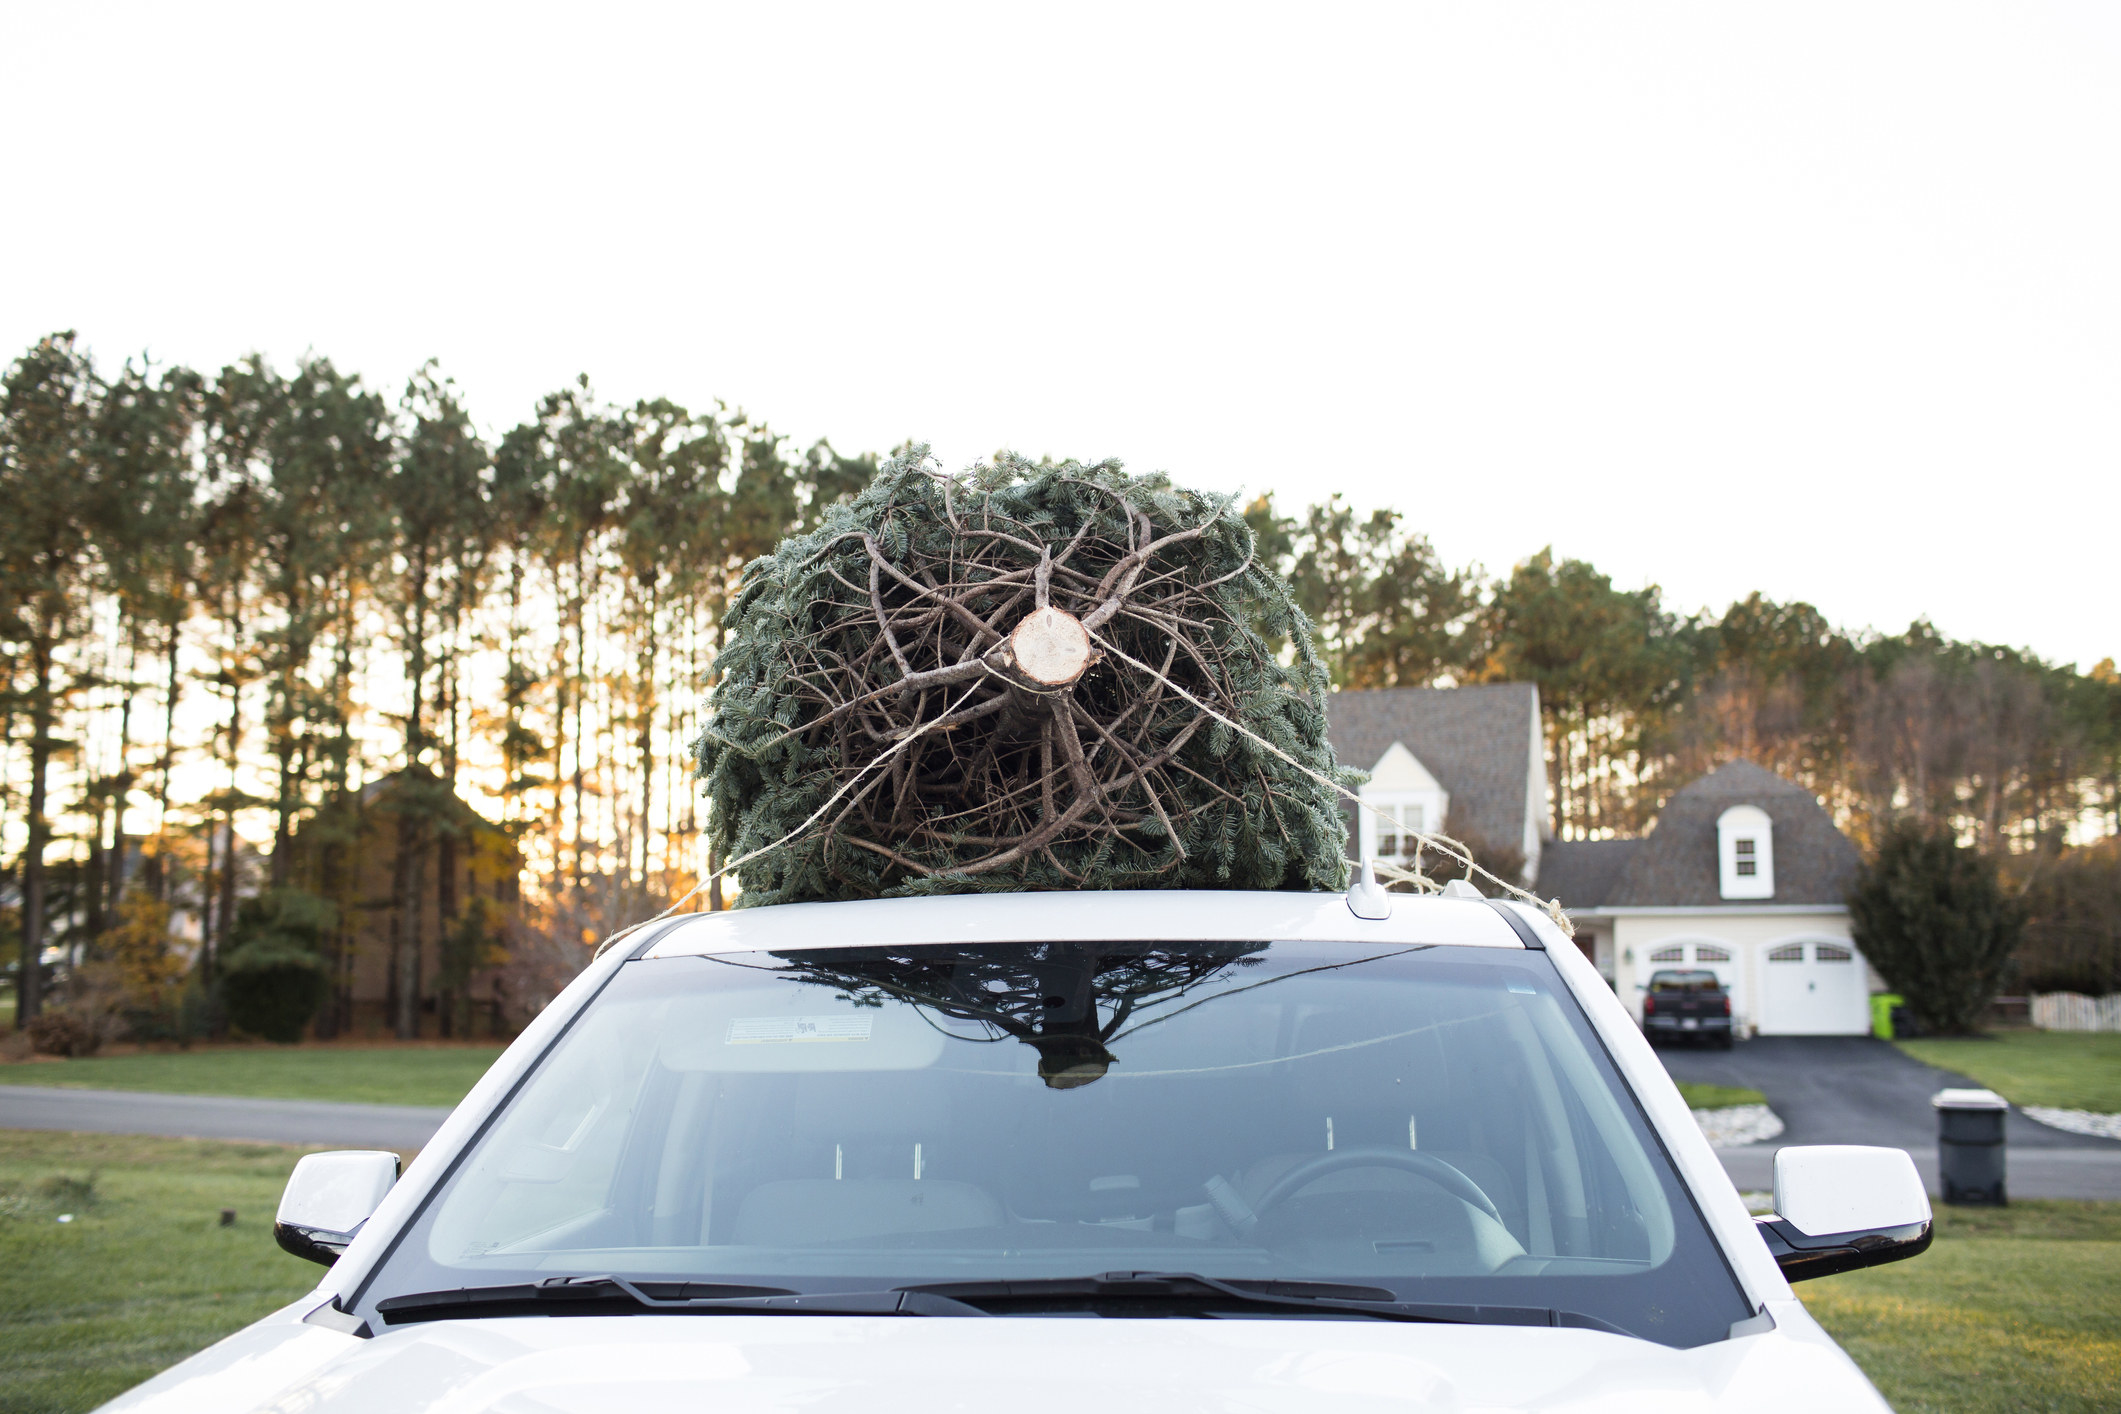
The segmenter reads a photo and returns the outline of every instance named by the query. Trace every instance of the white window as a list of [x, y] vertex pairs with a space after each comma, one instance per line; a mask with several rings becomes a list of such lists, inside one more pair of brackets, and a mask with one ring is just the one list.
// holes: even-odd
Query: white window
[[1652, 963], [1676, 963], [1684, 961], [1684, 948], [1680, 946], [1669, 946], [1654, 950], [1648, 954], [1648, 960]]
[[1731, 952], [1726, 948], [1715, 945], [1696, 945], [1694, 961], [1698, 963], [1728, 963], [1731, 959]]
[[1387, 804], [1375, 807], [1378, 813], [1375, 819], [1377, 834], [1376, 856], [1380, 858], [1410, 860], [1416, 853], [1419, 835], [1428, 831], [1425, 805], [1421, 803]]
[[1416, 855], [1421, 834], [1441, 831], [1449, 804], [1449, 795], [1429, 771], [1401, 743], [1394, 743], [1371, 769], [1371, 778], [1360, 793], [1365, 807], [1359, 811], [1358, 842], [1362, 857], [1393, 861], [1411, 861]]
[[1721, 898], [1728, 899], [1768, 899], [1774, 896], [1772, 822], [1765, 812], [1756, 806], [1738, 805], [1724, 811], [1717, 824]]
[[1814, 945], [1814, 961], [1822, 963], [1849, 963], [1853, 961], [1853, 955], [1851, 949], [1839, 945], [1822, 943]]
[[1802, 944], [1787, 944], [1772, 949], [1767, 955], [1767, 961], [1771, 963], [1801, 963], [1804, 959], [1804, 948]]

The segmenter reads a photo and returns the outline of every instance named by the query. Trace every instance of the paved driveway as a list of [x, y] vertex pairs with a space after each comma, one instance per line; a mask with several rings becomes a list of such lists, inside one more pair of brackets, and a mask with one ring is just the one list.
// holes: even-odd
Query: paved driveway
[[[1774, 1150], [1792, 1144], [1872, 1144], [1908, 1149], [1935, 1191], [1936, 1117], [1929, 1098], [1942, 1088], [1976, 1086], [1969, 1078], [1919, 1063], [1885, 1042], [1867, 1037], [1763, 1037], [1737, 1043], [1731, 1051], [1667, 1047], [1658, 1051], [1674, 1079], [1750, 1087], [1762, 1091], [1787, 1128], [1782, 1136], [1768, 1143], [1721, 1151], [1727, 1169], [1742, 1189], [1768, 1188]], [[2015, 1197], [2121, 1198], [2121, 1143], [2051, 1129], [2013, 1109], [2006, 1118], [2008, 1189]]]
[[9, 1085], [0, 1087], [0, 1128], [101, 1132], [415, 1150], [423, 1146], [451, 1111], [440, 1108], [150, 1093]]

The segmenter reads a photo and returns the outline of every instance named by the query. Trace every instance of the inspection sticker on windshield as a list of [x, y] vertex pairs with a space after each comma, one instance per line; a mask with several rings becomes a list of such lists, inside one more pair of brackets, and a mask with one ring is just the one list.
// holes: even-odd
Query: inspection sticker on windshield
[[866, 1042], [871, 1039], [873, 1018], [865, 1015], [800, 1015], [733, 1019], [725, 1042], [730, 1045], [810, 1043]]

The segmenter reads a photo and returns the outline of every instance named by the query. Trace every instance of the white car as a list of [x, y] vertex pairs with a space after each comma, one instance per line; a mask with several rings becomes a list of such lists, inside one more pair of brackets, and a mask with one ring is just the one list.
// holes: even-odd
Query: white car
[[1645, 1039], [1581, 953], [1537, 909], [1471, 897], [1387, 895], [1364, 883], [1347, 895], [1186, 892], [991, 895], [786, 906], [682, 917], [640, 932], [592, 965], [494, 1065], [400, 1179], [391, 1153], [313, 1154], [291, 1177], [275, 1229], [282, 1246], [330, 1265], [316, 1290], [106, 1406], [131, 1411], [477, 1411], [1080, 1410], [1829, 1411], [1885, 1408], [1871, 1384], [1793, 1298], [1788, 1281], [1914, 1255], [1929, 1243], [1931, 1209], [1909, 1158], [1897, 1149], [1784, 1149], [1776, 1160], [1777, 1217], [1751, 1218]]

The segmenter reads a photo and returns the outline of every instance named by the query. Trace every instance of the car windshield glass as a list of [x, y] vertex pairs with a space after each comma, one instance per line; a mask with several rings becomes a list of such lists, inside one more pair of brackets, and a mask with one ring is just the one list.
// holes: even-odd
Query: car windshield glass
[[1673, 1346], [1716, 1340], [1751, 1312], [1680, 1183], [1545, 953], [1505, 949], [1309, 943], [1050, 943], [830, 949], [640, 960], [624, 965], [473, 1146], [357, 1295], [364, 1314], [392, 1295], [574, 1276], [745, 1284], [806, 1292], [1175, 1270], [1231, 1281], [1341, 1281], [1398, 1300], [1567, 1309]]
[[1720, 984], [1715, 974], [1708, 972], [1667, 972], [1654, 973], [1649, 983], [1651, 991], [1720, 991]]

